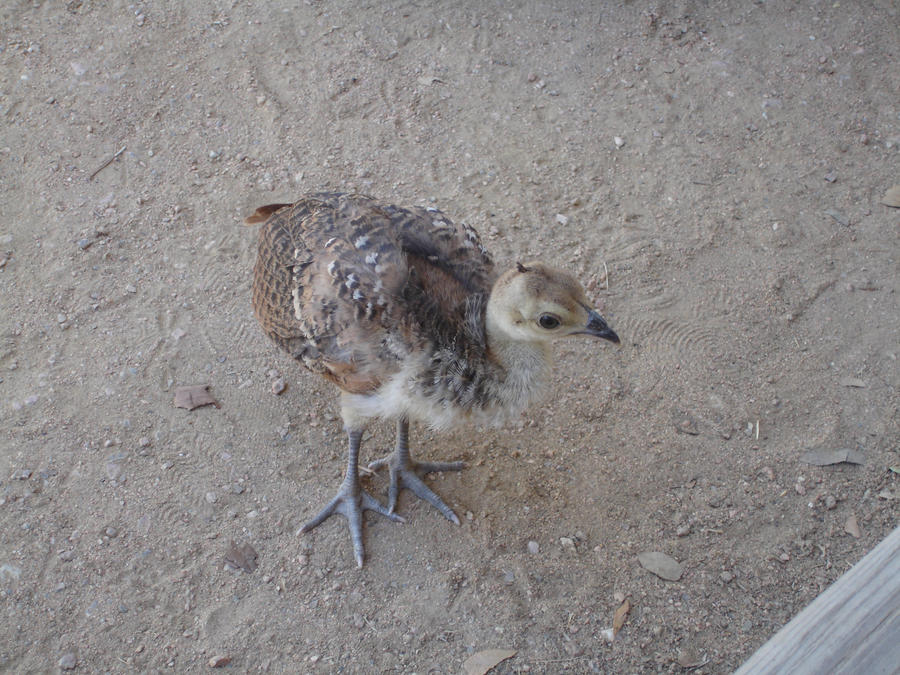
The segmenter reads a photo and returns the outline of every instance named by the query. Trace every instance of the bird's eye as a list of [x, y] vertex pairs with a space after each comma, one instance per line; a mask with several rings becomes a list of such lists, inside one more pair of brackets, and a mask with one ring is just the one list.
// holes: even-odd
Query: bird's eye
[[551, 314], [542, 314], [539, 318], [538, 322], [541, 327], [545, 329], [551, 330], [557, 328], [560, 324], [560, 320], [555, 316]]

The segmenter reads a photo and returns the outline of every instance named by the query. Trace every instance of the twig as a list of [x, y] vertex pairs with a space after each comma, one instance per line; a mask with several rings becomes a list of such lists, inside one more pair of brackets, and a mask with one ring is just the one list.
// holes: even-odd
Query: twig
[[603, 262], [605, 281], [606, 286], [605, 290], [609, 290], [610, 287], [607, 264], [604, 260]]
[[114, 155], [107, 160], [97, 169], [89, 176], [88, 181], [92, 180], [104, 169], [108, 166], [115, 160], [125, 151], [127, 146], [123, 146], [122, 148], [117, 151]]

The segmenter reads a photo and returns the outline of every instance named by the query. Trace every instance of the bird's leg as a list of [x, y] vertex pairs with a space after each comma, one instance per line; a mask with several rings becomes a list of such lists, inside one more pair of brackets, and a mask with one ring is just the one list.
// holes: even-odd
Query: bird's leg
[[421, 476], [429, 472], [458, 471], [465, 468], [464, 462], [418, 462], [411, 458], [408, 445], [409, 423], [408, 418], [400, 418], [397, 423], [396, 447], [393, 453], [389, 456], [371, 463], [368, 468], [374, 471], [387, 466], [390, 472], [390, 479], [388, 509], [392, 514], [396, 507], [397, 499], [400, 489], [408, 489], [422, 499], [430, 503], [442, 513], [445, 517], [456, 525], [460, 524], [459, 519], [449, 506], [423, 482]]
[[333, 514], [338, 513], [346, 517], [348, 522], [356, 560], [359, 567], [363, 567], [364, 551], [362, 532], [362, 511], [371, 510], [388, 517], [395, 521], [404, 522], [402, 518], [381, 504], [360, 486], [358, 461], [359, 449], [363, 430], [348, 430], [349, 450], [346, 474], [338, 493], [317, 515], [302, 526], [299, 533], [305, 533], [316, 527]]

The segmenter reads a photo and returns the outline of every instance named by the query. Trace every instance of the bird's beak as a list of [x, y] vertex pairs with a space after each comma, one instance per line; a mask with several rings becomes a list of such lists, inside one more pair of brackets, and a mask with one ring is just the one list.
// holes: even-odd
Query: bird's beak
[[592, 309], [589, 309], [589, 320], [585, 328], [576, 334], [586, 334], [605, 339], [617, 344], [621, 341], [615, 332], [609, 327], [605, 319], [599, 313]]

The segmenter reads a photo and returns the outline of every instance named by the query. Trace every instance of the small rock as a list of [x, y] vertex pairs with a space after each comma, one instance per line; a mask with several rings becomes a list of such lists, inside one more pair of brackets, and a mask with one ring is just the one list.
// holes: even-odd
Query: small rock
[[861, 533], [856, 516], [854, 515], [850, 515], [845, 522], [844, 527], [844, 531], [851, 535], [854, 538], [858, 539], [862, 536]]
[[137, 290], [135, 286], [131, 284], [126, 284], [125, 289], [126, 293], [133, 294], [137, 292]]
[[825, 508], [828, 510], [832, 510], [836, 508], [837, 501], [835, 497], [831, 495], [827, 495], [825, 498]]
[[120, 464], [116, 462], [106, 462], [106, 472], [109, 479], [113, 481], [116, 481], [122, 476], [123, 470]]
[[59, 552], [58, 556], [60, 560], [64, 562], [68, 562], [74, 559], [75, 554], [74, 549], [68, 549]]
[[622, 148], [625, 144], [625, 142], [623, 138], [617, 136], [615, 137], [614, 138], [614, 143], [617, 149], [618, 148]]
[[274, 395], [278, 395], [282, 394], [286, 389], [286, 384], [284, 378], [279, 378], [272, 382], [271, 389]]
[[563, 214], [556, 214], [556, 215], [555, 219], [558, 224], [565, 225], [568, 223], [568, 217]]
[[540, 547], [537, 541], [529, 540], [527, 544], [527, 548], [528, 552], [534, 555], [538, 554], [540, 550]]
[[212, 504], [216, 503], [217, 499], [217, 496], [215, 492], [210, 491], [206, 493], [205, 498], [208, 503]]
[[58, 666], [63, 670], [72, 670], [76, 668], [77, 664], [77, 659], [74, 653], [68, 652], [61, 657], [58, 662]]
[[642, 567], [657, 576], [666, 580], [675, 581], [679, 580], [683, 573], [683, 568], [676, 560], [665, 554], [660, 552], [646, 552], [638, 555], [638, 559]]
[[61, 324], [66, 322], [67, 320], [67, 315], [63, 313], [59, 313], [57, 316], [57, 322]]
[[575, 546], [575, 542], [572, 538], [568, 537], [561, 537], [559, 541], [562, 547], [567, 550], [571, 552], [575, 552], [576, 548]]
[[148, 437], [144, 436], [139, 439], [139, 446], [143, 448], [149, 447], [151, 444], [151, 439]]
[[233, 657], [222, 655], [221, 655], [210, 658], [208, 662], [209, 667], [214, 668], [219, 668], [227, 666], [231, 661]]
[[113, 538], [117, 537], [118, 533], [118, 532], [117, 528], [113, 527], [109, 527], [105, 528], [105, 533], [107, 537], [112, 538]]
[[836, 174], [834, 171], [830, 171], [824, 176], [824, 180], [827, 182], [832, 183], [836, 182], [837, 178]]
[[683, 537], [687, 536], [691, 534], [692, 528], [689, 523], [684, 523], [686, 524], [679, 525], [676, 530], [676, 536]]
[[14, 479], [22, 480], [26, 480], [30, 478], [33, 472], [31, 469], [23, 469], [14, 473], [13, 476]]
[[729, 583], [736, 577], [732, 572], [725, 571], [720, 574], [720, 578], [723, 583]]

